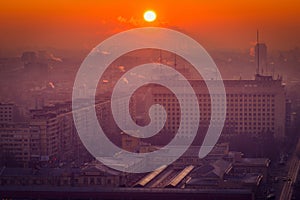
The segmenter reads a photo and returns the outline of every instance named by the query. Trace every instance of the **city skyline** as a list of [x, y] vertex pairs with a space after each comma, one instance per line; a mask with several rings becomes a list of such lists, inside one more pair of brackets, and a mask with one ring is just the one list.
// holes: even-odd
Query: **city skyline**
[[300, 116], [300, 25], [300, 3], [296, 0], [249, 0], [241, 1], [231, 0], [141, 1], [118, 0], [112, 1], [86, 0], [45, 1], [31, 0], [25, 1], [3, 0], [0, 6], [0, 198], [61, 199], [137, 199], [170, 198], [175, 199], [288, 200], [300, 198]]

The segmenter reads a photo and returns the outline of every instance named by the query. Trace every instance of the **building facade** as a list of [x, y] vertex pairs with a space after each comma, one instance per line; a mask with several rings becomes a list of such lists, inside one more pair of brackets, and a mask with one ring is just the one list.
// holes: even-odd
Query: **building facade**
[[[285, 112], [286, 99], [284, 86], [281, 78], [275, 79], [269, 76], [256, 75], [255, 80], [223, 80], [226, 92], [226, 105], [220, 104], [216, 104], [222, 107], [226, 107], [226, 118], [223, 130], [223, 134], [240, 134], [245, 133], [259, 135], [268, 132], [272, 132], [276, 138], [284, 138], [285, 134], [285, 121], [286, 110]], [[174, 94], [165, 90], [162, 86], [156, 85], [152, 90], [153, 103], [163, 105], [167, 112], [170, 120], [166, 123], [164, 128], [165, 132], [170, 132], [176, 135], [180, 122], [180, 118], [183, 117], [189, 118], [192, 120], [194, 116], [191, 116], [187, 114], [181, 115], [179, 104]], [[202, 80], [190, 80], [191, 85], [194, 89], [198, 99], [200, 112], [200, 122], [199, 127], [204, 130], [209, 126], [211, 118], [211, 98], [206, 86], [206, 83]], [[218, 81], [212, 80], [215, 87], [219, 87]], [[184, 136], [189, 137], [188, 125]], [[217, 96], [214, 100], [219, 101], [218, 96], [222, 97], [218, 94], [211, 94]], [[160, 119], [159, 113], [157, 113], [156, 118]], [[186, 100], [189, 101], [189, 96], [186, 96]]]
[[16, 121], [18, 118], [18, 111], [16, 107], [13, 103], [0, 103], [0, 123], [4, 123]]

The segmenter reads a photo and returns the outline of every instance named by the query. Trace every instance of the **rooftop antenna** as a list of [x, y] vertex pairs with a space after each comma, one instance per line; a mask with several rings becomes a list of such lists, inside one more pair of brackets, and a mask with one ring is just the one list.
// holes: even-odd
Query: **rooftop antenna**
[[260, 62], [259, 55], [260, 57], [259, 46], [259, 32], [257, 28], [257, 40], [256, 44], [257, 46], [257, 71], [256, 72], [258, 76], [259, 74]]

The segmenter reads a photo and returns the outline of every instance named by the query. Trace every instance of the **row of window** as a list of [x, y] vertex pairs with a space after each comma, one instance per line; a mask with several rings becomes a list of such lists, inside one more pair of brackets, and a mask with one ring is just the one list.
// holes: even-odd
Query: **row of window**
[[[274, 117], [275, 116], [274, 111], [271, 113], [270, 114], [270, 110], [266, 110], [269, 112], [265, 113], [246, 113], [248, 112], [241, 113], [243, 112], [237, 113], [228, 113], [227, 111], [226, 115], [227, 119], [229, 116], [248, 116], [251, 118], [253, 115], [254, 119], [257, 115], [259, 117], [262, 116], [270, 116]], [[171, 112], [171, 110], [169, 109], [166, 110], [170, 112], [168, 113], [171, 117], [176, 116], [180, 116], [180, 113], [178, 108], [177, 112]], [[207, 116], [212, 114], [209, 109], [208, 112], [202, 112], [207, 110], [205, 110], [204, 108], [204, 110], [200, 110], [200, 115]], [[223, 115], [223, 112], [219, 112], [214, 112], [215, 117], [216, 116], [220, 116]], [[192, 112], [194, 113], [183, 113], [183, 115], [190, 116], [196, 115], [196, 113]], [[153, 113], [157, 116], [161, 115], [163, 113], [161, 113], [156, 110], [157, 112]], [[174, 111], [173, 109], [172, 111]], [[186, 111], [188, 111], [187, 109]]]
[[12, 107], [0, 107], [0, 110], [12, 110]]
[[250, 130], [248, 131], [254, 130], [252, 131], [261, 130], [269, 130], [273, 131], [276, 129], [273, 127], [243, 127], [245, 128], [241, 127], [236, 127], [235, 129], [236, 131], [240, 131], [245, 130], [245, 131]]
[[12, 115], [0, 115], [0, 118], [7, 117], [5, 118], [10, 117], [11, 119]]
[[[253, 103], [254, 104], [248, 103], [250, 104], [245, 103], [243, 104], [227, 104], [226, 103], [227, 107], [240, 107], [238, 108], [244, 107], [270, 107], [274, 108], [275, 106], [275, 104], [273, 102], [272, 104], [268, 103], [257, 103], [259, 104]], [[154, 102], [157, 103], [162, 103], [163, 106], [174, 107], [176, 108], [181, 106], [180, 105], [179, 103], [163, 103], [159, 100], [155, 99]], [[213, 104], [208, 103], [199, 103], [199, 107], [209, 107]], [[214, 104], [216, 106], [223, 106], [226, 104]], [[188, 104], [188, 106], [192, 107], [195, 104]], [[255, 109], [257, 108], [253, 108]]]
[[[272, 98], [270, 97], [274, 98], [276, 96], [273, 94], [226, 94], [227, 99], [229, 97], [241, 97], [239, 98], [246, 97], [255, 97], [262, 98], [260, 97], [265, 98]], [[173, 94], [157, 93], [152, 95], [155, 97], [175, 97], [175, 95]], [[221, 97], [224, 95], [218, 94], [196, 94], [197, 97], [208, 97], [212, 96], [217, 97]], [[190, 95], [183, 95], [186, 96], [193, 96], [193, 94], [188, 94]]]
[[11, 122], [13, 120], [11, 119], [3, 118], [5, 119], [1, 118], [0, 117], [0, 121], [5, 122]]

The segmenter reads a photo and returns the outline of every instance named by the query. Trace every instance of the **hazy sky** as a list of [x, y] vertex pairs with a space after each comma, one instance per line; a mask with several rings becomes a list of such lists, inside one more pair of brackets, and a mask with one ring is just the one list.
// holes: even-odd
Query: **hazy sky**
[[[211, 49], [249, 49], [256, 39], [256, 30], [259, 29], [261, 41], [266, 42], [271, 49], [289, 49], [300, 45], [300, 0], [181, 0], [147, 0], [67, 0], [0, 0], [0, 47], [2, 51], [15, 48], [42, 48], [48, 46], [67, 49], [90, 49], [112, 34], [135, 27], [150, 26], [161, 26], [183, 31], [196, 39], [205, 47]], [[153, 23], [146, 23], [143, 19], [143, 12], [148, 9], [156, 10], [158, 19]]]

